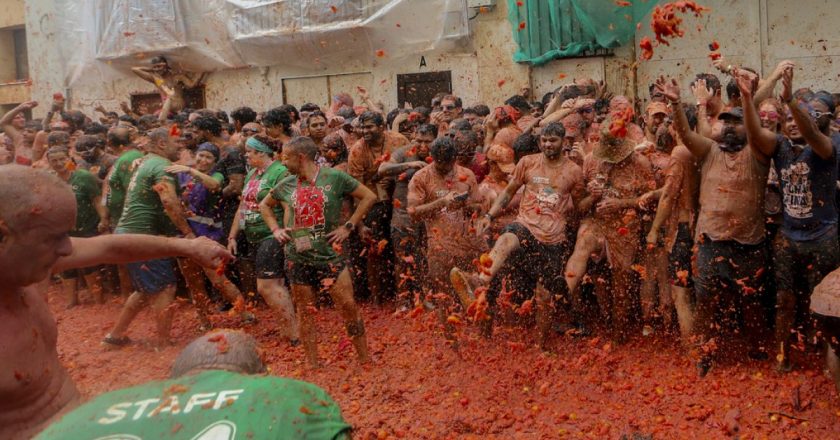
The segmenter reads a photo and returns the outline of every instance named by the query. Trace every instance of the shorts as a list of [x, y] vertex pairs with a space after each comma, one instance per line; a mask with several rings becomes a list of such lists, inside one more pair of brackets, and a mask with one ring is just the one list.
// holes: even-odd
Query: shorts
[[289, 279], [291, 285], [303, 285], [308, 286], [317, 292], [327, 287], [323, 284], [323, 280], [330, 279], [336, 280], [341, 272], [345, 269], [345, 261], [342, 259], [335, 263], [317, 264], [311, 264], [289, 261], [288, 260], [286, 268]]
[[150, 260], [139, 262], [127, 263], [126, 265], [129, 275], [136, 290], [145, 294], [157, 294], [169, 287], [174, 287], [177, 283], [177, 278], [175, 270], [175, 261], [172, 259], [162, 259]]
[[255, 277], [258, 279], [273, 279], [284, 278], [284, 261], [285, 261], [283, 245], [272, 236], [256, 243], [249, 243], [249, 249], [250, 257], [254, 262]]
[[512, 233], [519, 239], [520, 249], [509, 257], [508, 262], [518, 266], [517, 270], [523, 278], [527, 280], [526, 285], [530, 285], [542, 280], [543, 287], [554, 293], [567, 291], [567, 285], [564, 274], [565, 266], [572, 251], [568, 241], [555, 244], [550, 244], [539, 242], [525, 226], [516, 222], [508, 224], [501, 233]]
[[746, 296], [755, 293], [763, 293], [763, 273], [767, 266], [768, 261], [765, 242], [753, 245], [743, 244], [733, 241], [714, 241], [704, 234], [698, 244], [695, 280], [695, 291], [698, 301], [710, 299], [722, 292], [733, 293], [737, 292], [739, 296]]
[[689, 227], [689, 223], [679, 223], [674, 244], [668, 256], [670, 284], [677, 287], [690, 288], [693, 286], [692, 277], [692, 259], [694, 242]]
[[102, 270], [105, 266], [95, 266], [91, 267], [87, 267], [79, 269], [71, 269], [60, 273], [60, 277], [63, 279], [73, 279], [85, 276], [96, 272]]
[[778, 234], [773, 243], [773, 251], [776, 287], [778, 291], [797, 292], [808, 296], [814, 288], [827, 274], [835, 269], [840, 261], [840, 251], [833, 228], [828, 234], [821, 238], [807, 241], [797, 241], [789, 239], [782, 233]]

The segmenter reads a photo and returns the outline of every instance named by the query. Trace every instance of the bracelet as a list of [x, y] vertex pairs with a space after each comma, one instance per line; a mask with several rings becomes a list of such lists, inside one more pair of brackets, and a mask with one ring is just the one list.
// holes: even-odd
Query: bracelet
[[484, 217], [488, 218], [491, 221], [495, 220], [494, 219], [492, 215], [489, 212], [485, 214], [484, 213]]

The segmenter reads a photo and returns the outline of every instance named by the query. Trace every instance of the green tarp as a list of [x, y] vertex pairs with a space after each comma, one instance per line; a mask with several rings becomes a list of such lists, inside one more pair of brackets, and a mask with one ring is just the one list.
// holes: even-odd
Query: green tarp
[[627, 6], [619, 6], [615, 0], [509, 0], [509, 20], [512, 26], [514, 39], [519, 47], [514, 56], [514, 61], [539, 65], [558, 58], [579, 56], [587, 52], [618, 47], [634, 40], [637, 23], [642, 21], [658, 2], [658, 0], [629, 0]]

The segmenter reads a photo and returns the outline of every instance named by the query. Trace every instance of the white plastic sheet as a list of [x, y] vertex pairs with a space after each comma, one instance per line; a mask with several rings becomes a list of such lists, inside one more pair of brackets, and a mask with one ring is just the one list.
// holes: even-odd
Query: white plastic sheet
[[378, 61], [398, 59], [434, 49], [470, 50], [466, 0], [56, 0], [60, 16], [58, 33], [62, 44], [60, 50], [68, 86], [95, 81], [111, 80], [128, 74], [131, 66], [148, 62], [155, 55], [165, 55], [173, 66], [191, 71], [210, 71], [251, 66], [285, 66], [301, 69], [321, 69], [353, 63], [372, 64]]

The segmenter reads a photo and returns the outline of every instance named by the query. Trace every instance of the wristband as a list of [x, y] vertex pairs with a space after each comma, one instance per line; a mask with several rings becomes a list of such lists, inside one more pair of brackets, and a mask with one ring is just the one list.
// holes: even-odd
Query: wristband
[[488, 218], [491, 221], [495, 220], [494, 219], [492, 215], [489, 212], [485, 214], [484, 217]]

